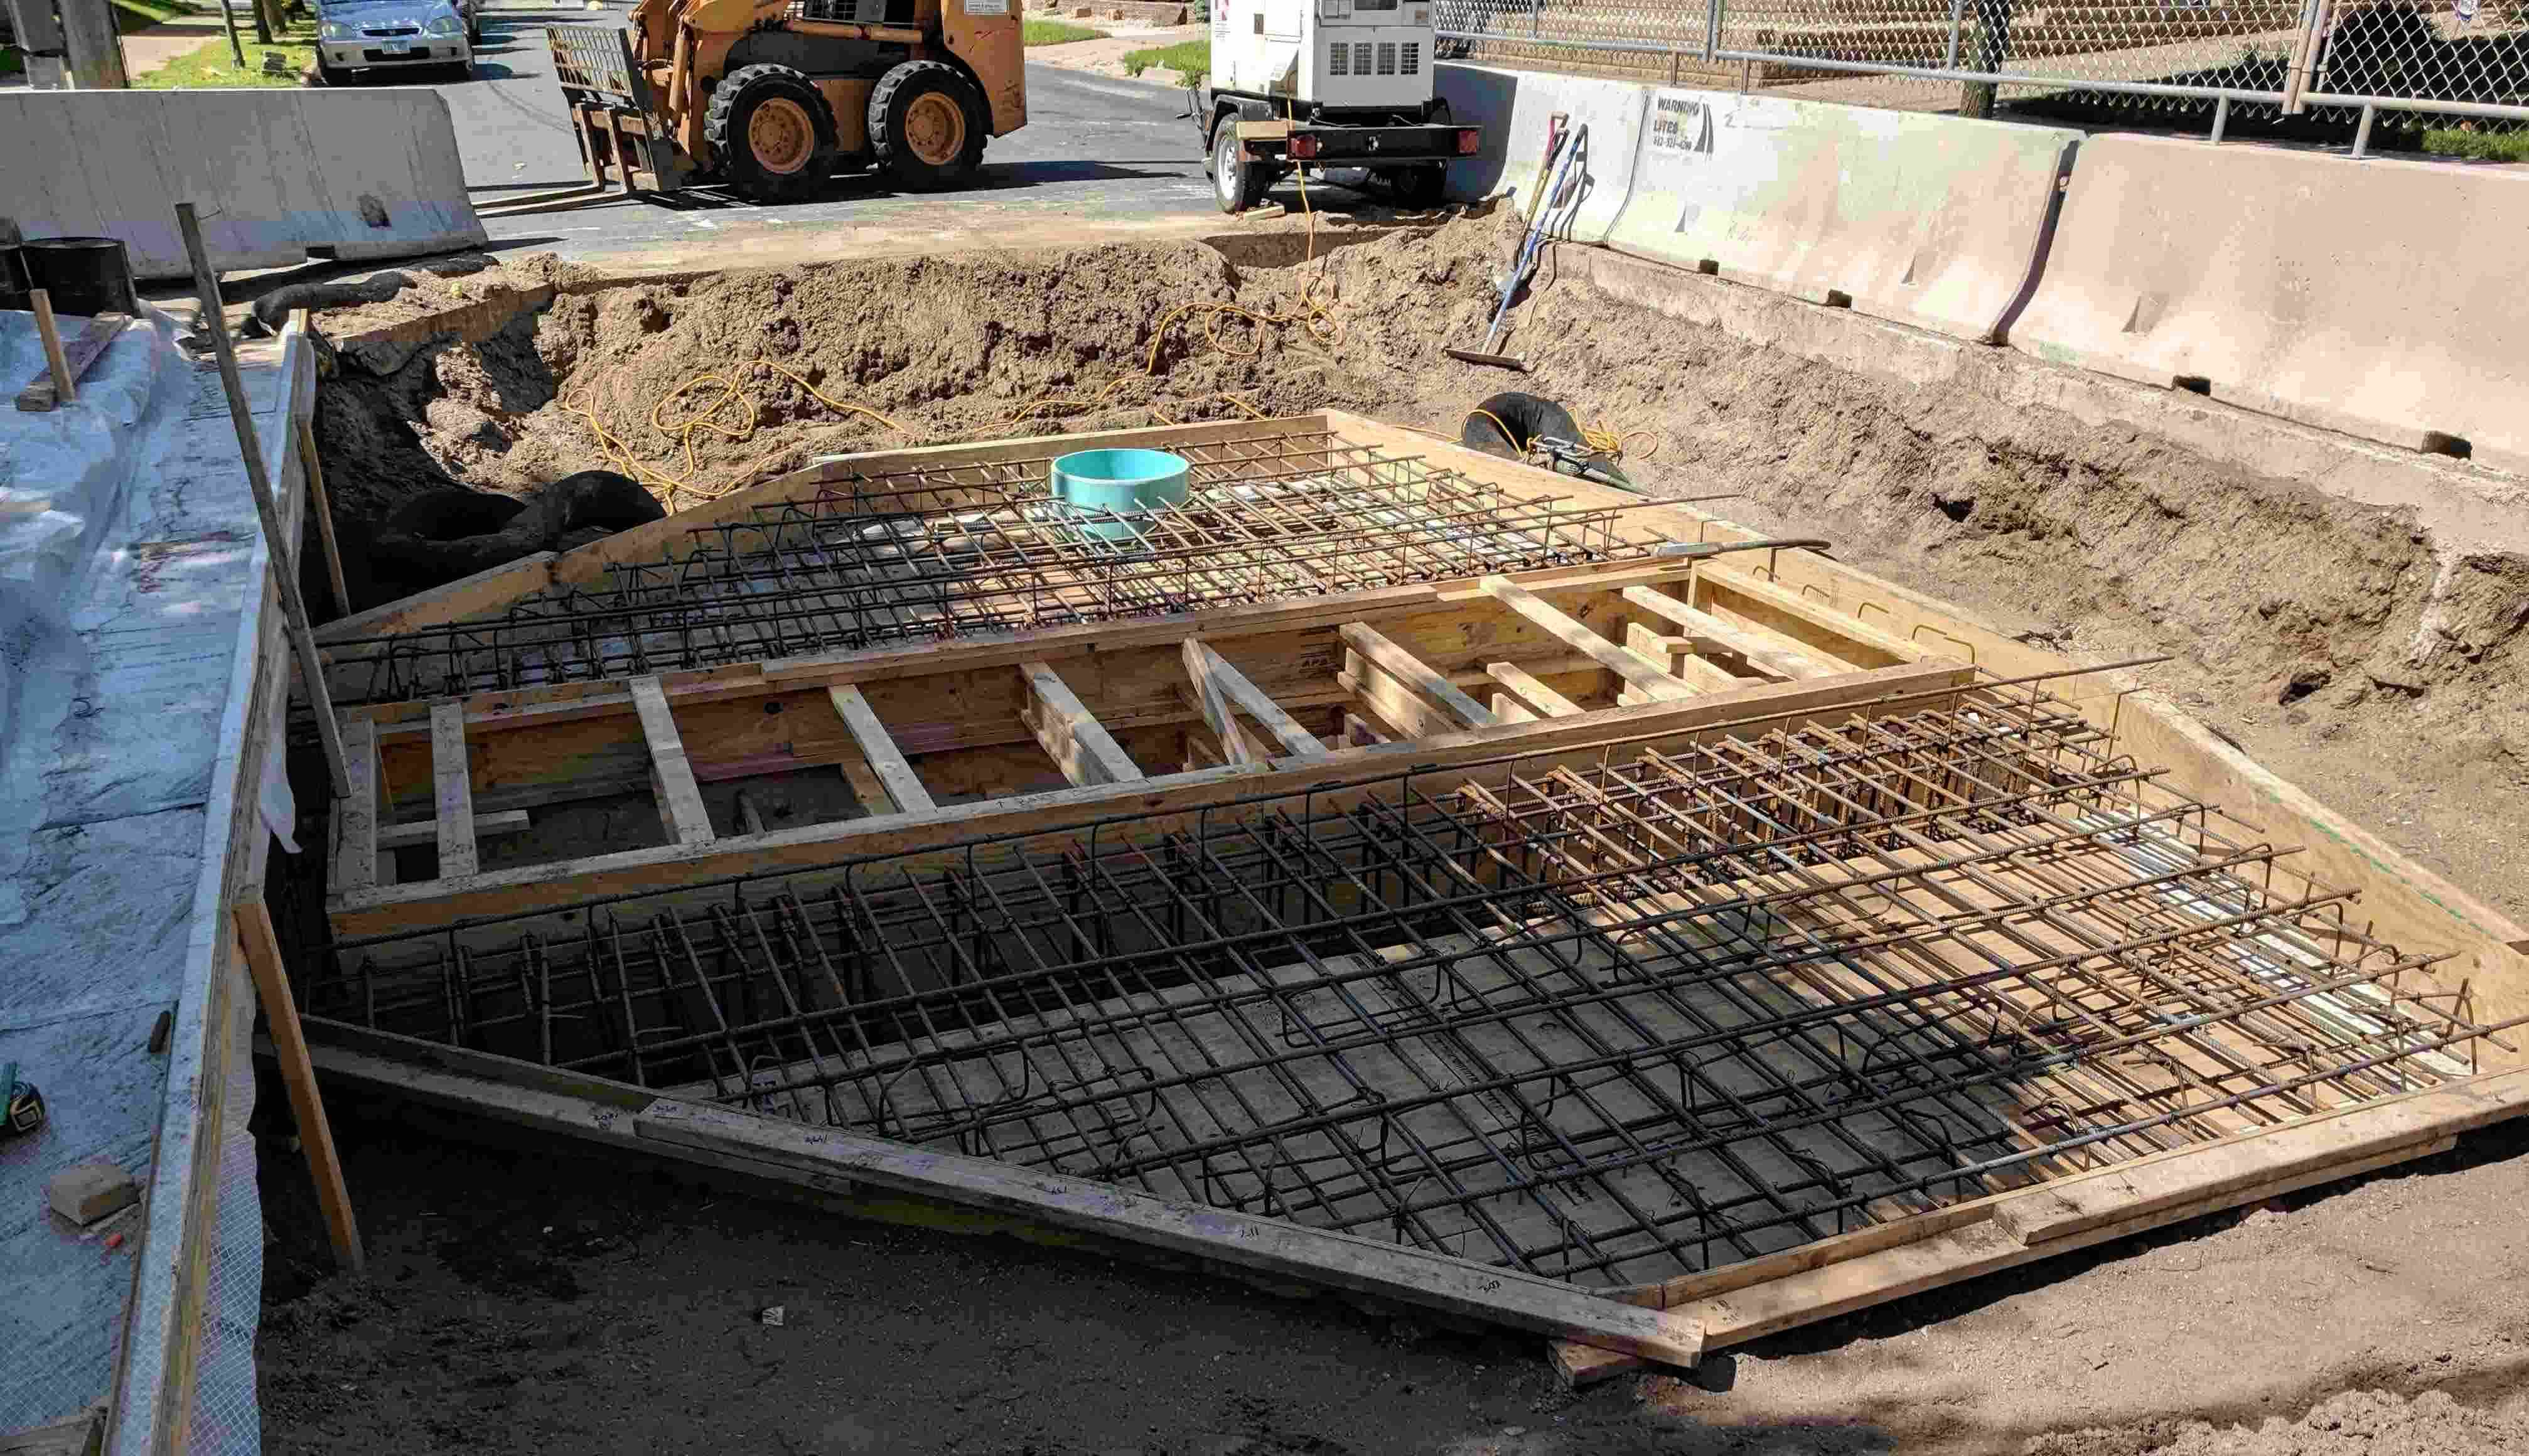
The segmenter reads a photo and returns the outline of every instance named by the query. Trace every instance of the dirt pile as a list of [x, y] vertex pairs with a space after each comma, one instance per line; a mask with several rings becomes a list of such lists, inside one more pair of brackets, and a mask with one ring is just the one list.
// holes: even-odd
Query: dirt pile
[[2471, 1409], [2443, 1391], [2429, 1390], [2410, 1400], [2390, 1392], [2357, 1390], [2333, 1395], [2295, 1421], [2269, 1419], [2255, 1429], [2185, 1422], [2172, 1438], [2137, 1441], [2129, 1432], [2088, 1429], [2043, 1438], [2030, 1444], [2029, 1456], [2529, 1456], [2529, 1405], [2514, 1400], [2506, 1412]]
[[[2138, 431], [2003, 403], [1963, 384], [1912, 386], [1836, 368], [1614, 299], [1546, 264], [1502, 349], [1532, 362], [1525, 379], [1447, 358], [1443, 345], [1480, 343], [1516, 230], [1501, 216], [1387, 233], [1300, 261], [1235, 262], [1202, 242], [1137, 242], [1052, 255], [894, 258], [568, 292], [471, 345], [456, 339], [346, 349], [319, 411], [337, 502], [369, 512], [449, 480], [505, 493], [596, 465], [627, 470], [682, 505], [828, 453], [1338, 407], [1454, 433], [1470, 404], [1513, 384], [1563, 402], [1587, 424], [1627, 435], [1629, 471], [1654, 493], [1744, 492], [1724, 512], [1763, 528], [1829, 536], [1849, 560], [1971, 607], [2057, 650], [2112, 656], [2167, 651], [2182, 660], [2151, 675], [2276, 769], [2370, 815], [2404, 845], [2518, 910], [2529, 817], [2529, 703], [2521, 629], [2529, 618], [2529, 556], [2431, 541], [2406, 517], [2212, 461]], [[426, 286], [472, 300], [568, 279], [548, 258]]]

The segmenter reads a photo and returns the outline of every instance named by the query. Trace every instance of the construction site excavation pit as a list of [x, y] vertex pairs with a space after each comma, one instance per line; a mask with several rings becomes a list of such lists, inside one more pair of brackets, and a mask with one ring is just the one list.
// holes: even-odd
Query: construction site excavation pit
[[[2529, 697], [2520, 642], [2529, 590], [2517, 483], [2465, 465], [2267, 421], [2192, 397], [2129, 386], [1700, 278], [1569, 247], [1551, 250], [1501, 347], [1532, 363], [1525, 377], [1459, 362], [1440, 350], [1483, 336], [1517, 220], [1470, 216], [1438, 227], [1266, 232], [1045, 252], [990, 252], [664, 278], [612, 278], [543, 258], [422, 274], [393, 301], [318, 313], [314, 327], [331, 345], [315, 427], [353, 570], [374, 525], [423, 493], [455, 487], [515, 497], [579, 470], [619, 469], [676, 511], [829, 455], [1342, 408], [1455, 438], [1475, 404], [1511, 386], [1562, 403], [1585, 426], [1623, 439], [1623, 469], [1651, 497], [1736, 496], [1705, 508], [1778, 535], [1826, 538], [1841, 558], [1970, 609], [2027, 640], [2075, 656], [2173, 655], [2142, 674], [2275, 771], [2331, 802], [2374, 806], [2370, 824], [2393, 842], [2514, 913], [2529, 910]], [[397, 584], [389, 562], [353, 599], [369, 608]]]
[[[318, 446], [351, 538], [435, 491], [489, 518], [567, 475], [619, 470], [669, 509], [318, 626], [351, 780], [290, 891], [291, 975], [329, 1084], [508, 1124], [512, 1136], [792, 1191], [843, 1214], [1033, 1238], [1354, 1300], [1382, 1317], [1548, 1338], [1555, 1404], [1628, 1370], [1681, 1370], [1788, 1330], [2067, 1254], [2435, 1156], [2529, 1105], [2529, 935], [2470, 892], [2502, 896], [2516, 801], [2502, 741], [2518, 722], [2519, 573], [2497, 476], [2242, 419], [2258, 450], [2211, 438], [2206, 406], [1700, 279], [1632, 273], [1555, 251], [1502, 347], [1534, 366], [1523, 380], [1450, 360], [1440, 347], [1482, 337], [1509, 235], [1481, 217], [1436, 227], [879, 261], [672, 279], [588, 277], [530, 261], [427, 282], [390, 303], [327, 313]], [[1563, 405], [1621, 455], [1630, 489], [1560, 475], [1459, 443], [1470, 410], [1511, 383]], [[1092, 519], [1059, 509], [1053, 462], [1090, 450], [1162, 450], [1186, 462], [1185, 498]]]

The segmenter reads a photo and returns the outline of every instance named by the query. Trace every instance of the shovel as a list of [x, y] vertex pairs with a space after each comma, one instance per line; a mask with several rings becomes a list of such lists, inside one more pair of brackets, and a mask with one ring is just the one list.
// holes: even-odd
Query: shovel
[[1444, 347], [1444, 353], [1464, 361], [1527, 373], [1529, 366], [1525, 359], [1493, 351], [1499, 344], [1513, 297], [1533, 271], [1544, 237], [1549, 211], [1561, 191], [1565, 166], [1574, 154], [1584, 149], [1588, 128], [1586, 123], [1556, 136], [1547, 160], [1548, 182], [1539, 195], [1535, 212], [1505, 284], [1482, 351]]

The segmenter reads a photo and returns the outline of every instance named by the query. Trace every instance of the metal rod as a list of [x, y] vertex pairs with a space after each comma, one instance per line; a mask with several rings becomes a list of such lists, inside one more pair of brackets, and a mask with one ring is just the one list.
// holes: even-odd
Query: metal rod
[[2366, 103], [2362, 108], [2350, 155], [2354, 158], [2359, 159], [2366, 156], [2376, 112], [2375, 105]]
[[266, 546], [268, 560], [296, 655], [302, 686], [313, 709], [335, 797], [339, 800], [350, 794], [350, 781], [341, 732], [299, 588], [295, 550], [283, 531], [263, 455], [225, 323], [221, 296], [191, 202], [176, 204], [179, 226], [190, 260], [200, 303], [200, 324], [212, 346]]
[[1971, 703], [1868, 706], [1838, 722], [1749, 723], [1682, 741], [1406, 774], [1368, 795], [1306, 792], [862, 860], [823, 870], [583, 905], [585, 929], [546, 943], [527, 920], [343, 943], [306, 987], [311, 1013], [965, 1154], [1062, 1171], [1585, 1282], [1633, 1283], [1763, 1254], [1885, 1219], [2465, 1076], [2460, 1050], [2499, 1031], [2398, 988], [2434, 957], [2404, 957], [2342, 925], [2346, 894], [2278, 867], [2291, 850], [2225, 835], [2220, 815], [2119, 755], [2079, 714], [2029, 685], [1973, 689]]

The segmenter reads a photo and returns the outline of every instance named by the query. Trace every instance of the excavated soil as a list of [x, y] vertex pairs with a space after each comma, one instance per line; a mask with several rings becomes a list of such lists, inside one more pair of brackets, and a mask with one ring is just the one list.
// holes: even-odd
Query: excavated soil
[[[1977, 1456], [2367, 1456], [2529, 1450], [2529, 1126], [2506, 1123], [2407, 1167], [1916, 1296], [1754, 1342], [1687, 1381], [1654, 1376], [1558, 1393], [1526, 1339], [1473, 1340], [1075, 1254], [839, 1220], [546, 1147], [505, 1152], [398, 1107], [338, 1124], [371, 1248], [366, 1283], [326, 1276], [322, 1229], [296, 1159], [268, 1152], [261, 1180], [275, 1232], [259, 1359], [266, 1450], [971, 1452], [1015, 1456], [1589, 1456], [1939, 1452]], [[2072, 653], [2175, 655], [2148, 675], [2256, 756], [2483, 896], [2527, 914], [2529, 703], [2522, 676], [2529, 561], [2428, 538], [2412, 520], [2209, 460], [2132, 430], [1844, 371], [1618, 302], [1549, 271], [1503, 348], [1533, 361], [1524, 379], [1448, 360], [1439, 345], [1480, 340], [1509, 238], [1500, 221], [1476, 219], [1341, 247], [1318, 267], [1240, 265], [1199, 243], [1116, 245], [1052, 257], [920, 258], [594, 289], [546, 262], [420, 283], [396, 302], [324, 316], [335, 339], [561, 283], [562, 297], [482, 340], [347, 344], [332, 361], [318, 425], [337, 505], [365, 517], [449, 479], [506, 492], [607, 461], [576, 404], [657, 471], [720, 490], [822, 453], [1025, 433], [1039, 401], [1113, 394], [1050, 413], [1071, 431], [1232, 415], [1336, 406], [1451, 432], [1475, 400], [1517, 384], [1629, 435], [1628, 468], [1657, 494], [1744, 493], [1725, 512], [1763, 528], [1832, 538], [1840, 555]], [[726, 433], [654, 431], [650, 412], [689, 379], [718, 371], [746, 396]], [[1284, 316], [1318, 303], [1332, 338], [1297, 325], [1169, 320], [1187, 302]], [[893, 423], [834, 411], [772, 365]]]
[[1514, 233], [1508, 219], [1470, 218], [1327, 248], [1315, 263], [1239, 264], [1203, 242], [1137, 242], [1053, 254], [892, 258], [571, 291], [576, 271], [540, 256], [460, 278], [424, 277], [393, 303], [325, 314], [324, 332], [350, 341], [428, 313], [564, 284], [559, 297], [481, 340], [346, 344], [320, 400], [319, 433], [338, 509], [368, 517], [449, 480], [505, 492], [629, 457], [662, 497], [681, 506], [833, 452], [1337, 407], [1454, 432], [1470, 404], [1512, 385], [1563, 401], [1586, 422], [1628, 433], [1628, 468], [1655, 494], [1745, 493], [1719, 510], [1757, 526], [1829, 537], [1848, 560], [1962, 604], [2063, 652], [2177, 655], [2148, 675], [2255, 755], [2496, 903], [2528, 914], [2529, 710], [2520, 628], [2529, 616], [2529, 558], [2430, 540], [2410, 519], [2207, 459], [2137, 431], [1997, 402], [1964, 387], [1905, 385], [1821, 364], [1618, 301], [1547, 268], [1502, 348], [1532, 362], [1525, 378], [1449, 359], [1440, 347], [1480, 341]]

